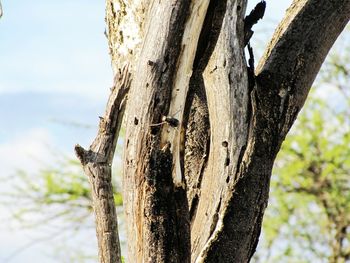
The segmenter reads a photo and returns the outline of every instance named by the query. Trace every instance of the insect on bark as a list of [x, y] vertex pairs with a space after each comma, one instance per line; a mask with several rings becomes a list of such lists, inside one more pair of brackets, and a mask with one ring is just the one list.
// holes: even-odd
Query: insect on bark
[[163, 124], [168, 123], [170, 126], [175, 128], [179, 126], [179, 120], [173, 117], [167, 116], [162, 116], [161, 122], [159, 123], [149, 125], [152, 126], [159, 126]]

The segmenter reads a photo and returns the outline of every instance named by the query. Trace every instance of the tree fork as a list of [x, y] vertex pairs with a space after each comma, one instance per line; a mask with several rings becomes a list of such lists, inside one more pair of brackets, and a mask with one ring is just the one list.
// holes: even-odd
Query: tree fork
[[[228, 199], [221, 215], [222, 220], [219, 230], [203, 256], [203, 261], [208, 262], [218, 261], [223, 262], [248, 262], [253, 254], [257, 245], [264, 211], [267, 205], [271, 171], [275, 157], [287, 133], [303, 105], [312, 83], [329, 50], [350, 19], [350, 1], [337, 1], [295, 0], [278, 28], [257, 69], [257, 83], [247, 97], [248, 101], [238, 101], [236, 95], [231, 103], [245, 105], [250, 101], [252, 106], [252, 113], [248, 121], [248, 133], [241, 157], [234, 162], [237, 166], [235, 181], [227, 195]], [[210, 105], [211, 96], [207, 96]], [[211, 68], [215, 68], [214, 64]]]
[[[260, 232], [263, 214], [267, 204], [271, 171], [275, 157], [285, 136], [295, 119], [304, 102], [309, 89], [325, 57], [336, 38], [349, 20], [349, 1], [332, 2], [322, 1], [294, 1], [272, 42], [274, 46], [267, 48], [268, 52], [258, 70], [257, 85], [250, 91], [245, 73], [247, 68], [243, 63], [242, 26], [239, 12], [235, 15], [245, 1], [228, 1], [227, 13], [218, 42], [204, 73], [204, 80], [208, 103], [211, 132], [209, 162], [201, 178], [201, 195], [196, 214], [191, 226], [192, 251], [193, 261], [200, 262], [248, 262], [255, 250]], [[305, 37], [305, 23], [307, 23], [308, 35]], [[288, 93], [300, 89], [298, 93]], [[323, 39], [324, 31], [328, 37]], [[202, 227], [210, 225], [209, 230]], [[225, 135], [226, 130], [231, 131]], [[262, 66], [267, 61], [266, 67]]]

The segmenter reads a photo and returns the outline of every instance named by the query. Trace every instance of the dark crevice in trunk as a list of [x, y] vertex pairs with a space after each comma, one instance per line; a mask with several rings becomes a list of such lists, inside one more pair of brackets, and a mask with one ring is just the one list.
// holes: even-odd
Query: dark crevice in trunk
[[210, 138], [210, 129], [209, 116], [206, 97], [204, 87], [203, 78], [200, 71], [194, 72], [190, 81], [189, 93], [186, 102], [184, 124], [186, 128], [185, 135], [184, 171], [186, 181], [187, 195], [190, 212], [190, 221], [195, 214], [196, 209], [200, 195], [200, 191], [202, 176], [206, 166], [208, 157]]
[[222, 201], [221, 197], [218, 206], [217, 204], [216, 211], [214, 217], [214, 218], [210, 227], [210, 235], [209, 235], [210, 237], [213, 233], [217, 225], [219, 218], [219, 214], [218, 214], [220, 210]]
[[182, 163], [184, 168], [184, 173], [186, 181], [187, 195], [190, 212], [190, 219], [194, 218], [196, 212], [198, 201], [200, 198], [200, 192], [202, 177], [207, 163], [210, 146], [210, 130], [209, 115], [206, 95], [204, 82], [202, 74], [216, 45], [221, 28], [226, 8], [226, 1], [211, 0], [209, 4], [207, 12], [199, 39], [193, 67], [193, 73], [190, 80], [189, 89], [186, 101], [184, 119], [185, 135], [185, 151]]
[[216, 45], [221, 28], [223, 20], [224, 15], [226, 10], [226, 4], [227, 0], [211, 0], [209, 4], [208, 9], [201, 32], [198, 42], [198, 45], [194, 62], [193, 69], [203, 72]]

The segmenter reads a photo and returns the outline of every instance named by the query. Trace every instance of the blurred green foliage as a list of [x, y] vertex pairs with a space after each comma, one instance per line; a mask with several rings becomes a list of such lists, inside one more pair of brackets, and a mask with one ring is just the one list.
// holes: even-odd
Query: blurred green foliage
[[[90, 186], [87, 177], [84, 173], [79, 161], [63, 155], [53, 153], [56, 159], [54, 164], [42, 164], [42, 168], [34, 174], [24, 170], [18, 170], [11, 178], [10, 183], [12, 186], [10, 192], [5, 193], [1, 193], [1, 204], [8, 209], [11, 215], [11, 222], [21, 228], [31, 228], [33, 232], [32, 242], [20, 247], [8, 257], [11, 259], [24, 250], [29, 248], [39, 242], [52, 242], [52, 251], [48, 254], [55, 254], [54, 258], [60, 262], [96, 262], [97, 258], [96, 241], [93, 210], [91, 204]], [[121, 179], [118, 162], [113, 173], [114, 198], [117, 209], [119, 224], [119, 228], [124, 226], [122, 211]], [[125, 237], [121, 237], [121, 243], [125, 248]]]
[[[55, 219], [62, 217], [78, 223], [77, 227], [82, 224], [81, 220], [88, 216], [92, 216], [91, 197], [90, 193], [91, 189], [88, 180], [81, 167], [79, 161], [60, 156], [55, 165], [46, 165], [36, 174], [29, 174], [25, 171], [21, 170], [17, 171], [16, 181], [12, 182], [14, 191], [8, 197], [10, 201], [16, 199], [17, 207], [14, 211], [14, 217], [22, 221], [25, 226], [29, 226], [27, 215], [33, 212], [49, 217], [53, 217], [50, 207], [54, 208]], [[122, 206], [123, 203], [120, 191], [120, 177], [115, 175], [113, 179], [114, 191], [114, 198], [116, 206]], [[118, 175], [118, 170], [113, 174]], [[35, 220], [39, 220], [36, 216]]]

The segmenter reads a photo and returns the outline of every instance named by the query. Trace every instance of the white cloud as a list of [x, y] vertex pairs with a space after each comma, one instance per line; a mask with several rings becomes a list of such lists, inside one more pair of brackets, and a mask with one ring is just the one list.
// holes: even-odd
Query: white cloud
[[2, 144], [0, 144], [0, 159], [2, 163], [2, 171], [0, 177], [8, 176], [18, 169], [24, 169], [29, 172], [34, 171], [39, 168], [42, 162], [46, 162], [50, 160], [52, 155], [50, 151], [49, 145], [51, 145], [53, 140], [48, 131], [48, 130], [41, 128], [36, 128], [28, 131], [24, 131], [22, 136], [13, 138], [13, 139]]

